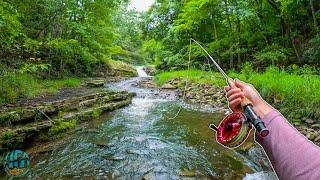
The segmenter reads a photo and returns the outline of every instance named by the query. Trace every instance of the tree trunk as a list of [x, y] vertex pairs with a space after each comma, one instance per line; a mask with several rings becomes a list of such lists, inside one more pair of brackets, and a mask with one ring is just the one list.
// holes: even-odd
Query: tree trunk
[[299, 63], [301, 63], [301, 59], [298, 51], [294, 42], [294, 38], [293, 38], [291, 33], [292, 33], [290, 25], [288, 25], [288, 30], [289, 30], [288, 34], [290, 39], [291, 44], [294, 50], [296, 56]]
[[225, 8], [225, 10], [227, 17], [228, 24], [231, 31], [232, 31], [231, 20], [230, 19], [228, 5], [227, 0], [224, 0]]
[[312, 0], [309, 0], [311, 10], [314, 23], [314, 28], [317, 34], [318, 35], [319, 35], [318, 26], [317, 20], [316, 17], [314, 8]]
[[214, 30], [215, 40], [219, 39], [218, 38], [217, 34], [216, 25], [215, 18], [213, 21]]
[[61, 57], [60, 64], [59, 76], [62, 77], [63, 65], [63, 61]]
[[233, 58], [232, 45], [229, 50], [230, 52], [230, 68], [233, 68], [234, 66]]

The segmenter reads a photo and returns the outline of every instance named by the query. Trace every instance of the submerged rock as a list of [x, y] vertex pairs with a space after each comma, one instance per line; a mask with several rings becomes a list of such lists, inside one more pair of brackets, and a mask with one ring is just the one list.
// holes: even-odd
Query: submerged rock
[[119, 161], [124, 160], [127, 158], [124, 156], [107, 156], [109, 157], [105, 157], [105, 159], [113, 161]]
[[109, 147], [109, 144], [107, 140], [105, 139], [95, 139], [91, 142], [94, 144], [98, 146], [99, 147]]
[[180, 176], [185, 177], [195, 177], [196, 176], [196, 172], [191, 170], [184, 169], [180, 171], [179, 174]]
[[156, 177], [155, 172], [151, 171], [146, 172], [143, 176], [142, 179], [143, 180], [156, 180]]

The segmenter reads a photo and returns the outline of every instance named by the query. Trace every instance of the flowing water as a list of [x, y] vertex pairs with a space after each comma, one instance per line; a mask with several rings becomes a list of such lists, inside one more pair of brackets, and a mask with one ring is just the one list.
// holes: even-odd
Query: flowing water
[[[151, 80], [142, 69], [138, 69], [139, 74], [143, 76], [111, 85], [107, 87], [116, 90], [125, 90], [134, 92], [138, 95], [133, 98], [132, 104], [126, 107], [103, 116], [100, 120], [91, 122], [91, 124], [68, 139], [68, 143], [58, 147], [51, 152], [34, 159], [32, 168], [29, 177], [32, 179], [36, 178], [65, 179], [71, 178], [114, 179], [229, 179], [276, 179], [267, 161], [265, 156], [260, 149], [256, 147], [249, 150], [236, 151], [223, 148], [215, 142], [214, 132], [208, 129], [208, 125], [213, 122], [217, 124], [225, 114], [214, 112], [214, 109], [204, 111], [196, 107], [187, 105], [180, 101], [172, 91], [162, 92], [156, 89], [139, 88], [137, 84], [141, 81], [147, 81]], [[175, 119], [171, 119], [179, 109], [181, 104], [183, 108]]]

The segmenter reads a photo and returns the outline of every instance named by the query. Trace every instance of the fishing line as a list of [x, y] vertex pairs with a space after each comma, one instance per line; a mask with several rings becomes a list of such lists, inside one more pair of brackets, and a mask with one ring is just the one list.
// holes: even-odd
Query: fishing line
[[[210, 74], [213, 75], [212, 69], [211, 69], [209, 61], [212, 60], [213, 63], [217, 64], [210, 55], [202, 46], [201, 44], [192, 38], [190, 38], [189, 43], [188, 57], [187, 70], [187, 76], [185, 84], [184, 89], [182, 100], [184, 101], [186, 100], [187, 88], [189, 84], [189, 76], [191, 61], [192, 41], [193, 42], [194, 42], [208, 55], [210, 59], [206, 56], [205, 57], [207, 61], [208, 62], [204, 64], [207, 64], [209, 68]], [[179, 108], [175, 115], [171, 117], [170, 117], [165, 114], [163, 115], [170, 120], [175, 119], [180, 113], [182, 109], [182, 105], [183, 104], [179, 103]], [[226, 77], [229, 77], [225, 74], [222, 74]], [[163, 106], [163, 112], [165, 111]], [[201, 101], [200, 104], [201, 105], [202, 105]], [[211, 77], [213, 77], [212, 75]]]
[[[253, 109], [252, 103], [247, 97], [243, 97], [240, 105], [244, 112], [233, 112], [227, 115], [220, 123], [218, 128], [215, 124], [211, 124], [208, 126], [216, 132], [216, 139], [222, 146], [230, 148], [235, 148], [239, 146], [248, 138], [250, 133], [252, 129], [252, 124], [255, 128], [257, 133], [259, 133], [262, 138], [268, 136], [269, 132], [264, 123], [261, 119], [256, 113]], [[219, 65], [211, 56], [207, 51], [200, 43], [195, 40], [191, 38], [189, 48], [189, 57], [187, 74], [187, 78], [183, 95], [183, 100], [185, 100], [187, 88], [190, 79], [189, 78], [190, 66], [191, 58], [192, 42], [195, 42], [206, 54], [217, 68], [224, 78], [231, 89], [235, 86], [234, 80], [229, 77]], [[182, 107], [182, 104], [179, 104], [179, 109], [177, 113], [173, 117], [169, 117], [164, 114], [168, 119], [173, 119], [177, 117], [181, 111]], [[209, 71], [213, 74], [209, 65]]]
[[[190, 38], [189, 47], [188, 57], [187, 70], [187, 78], [185, 83], [183, 95], [182, 100], [185, 101], [186, 97], [187, 88], [189, 81], [189, 75], [191, 60], [191, 55], [192, 41]], [[180, 113], [182, 109], [182, 105], [183, 104], [179, 103], [179, 108], [177, 112], [174, 116], [170, 117], [165, 114], [163, 115], [170, 120], [172, 120], [176, 118]], [[164, 108], [163, 106], [163, 110], [164, 112]]]

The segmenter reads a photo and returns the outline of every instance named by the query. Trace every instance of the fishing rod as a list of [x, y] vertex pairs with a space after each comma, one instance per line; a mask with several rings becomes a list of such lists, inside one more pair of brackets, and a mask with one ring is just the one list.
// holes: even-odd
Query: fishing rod
[[[261, 119], [255, 112], [253, 108], [252, 102], [246, 97], [244, 97], [241, 102], [241, 106], [244, 113], [237, 112], [233, 112], [226, 116], [220, 123], [218, 127], [213, 124], [210, 124], [210, 128], [216, 132], [216, 138], [218, 142], [224, 146], [231, 148], [234, 148], [239, 146], [246, 140], [250, 133], [253, 125], [258, 133], [259, 133], [261, 137], [265, 137], [269, 134], [269, 130], [266, 127], [264, 123]], [[212, 57], [202, 45], [194, 39], [192, 37], [189, 42], [194, 41], [208, 56], [213, 63], [217, 68], [224, 78], [230, 88], [236, 88], [235, 81], [227, 75], [223, 69], [220, 66]]]

